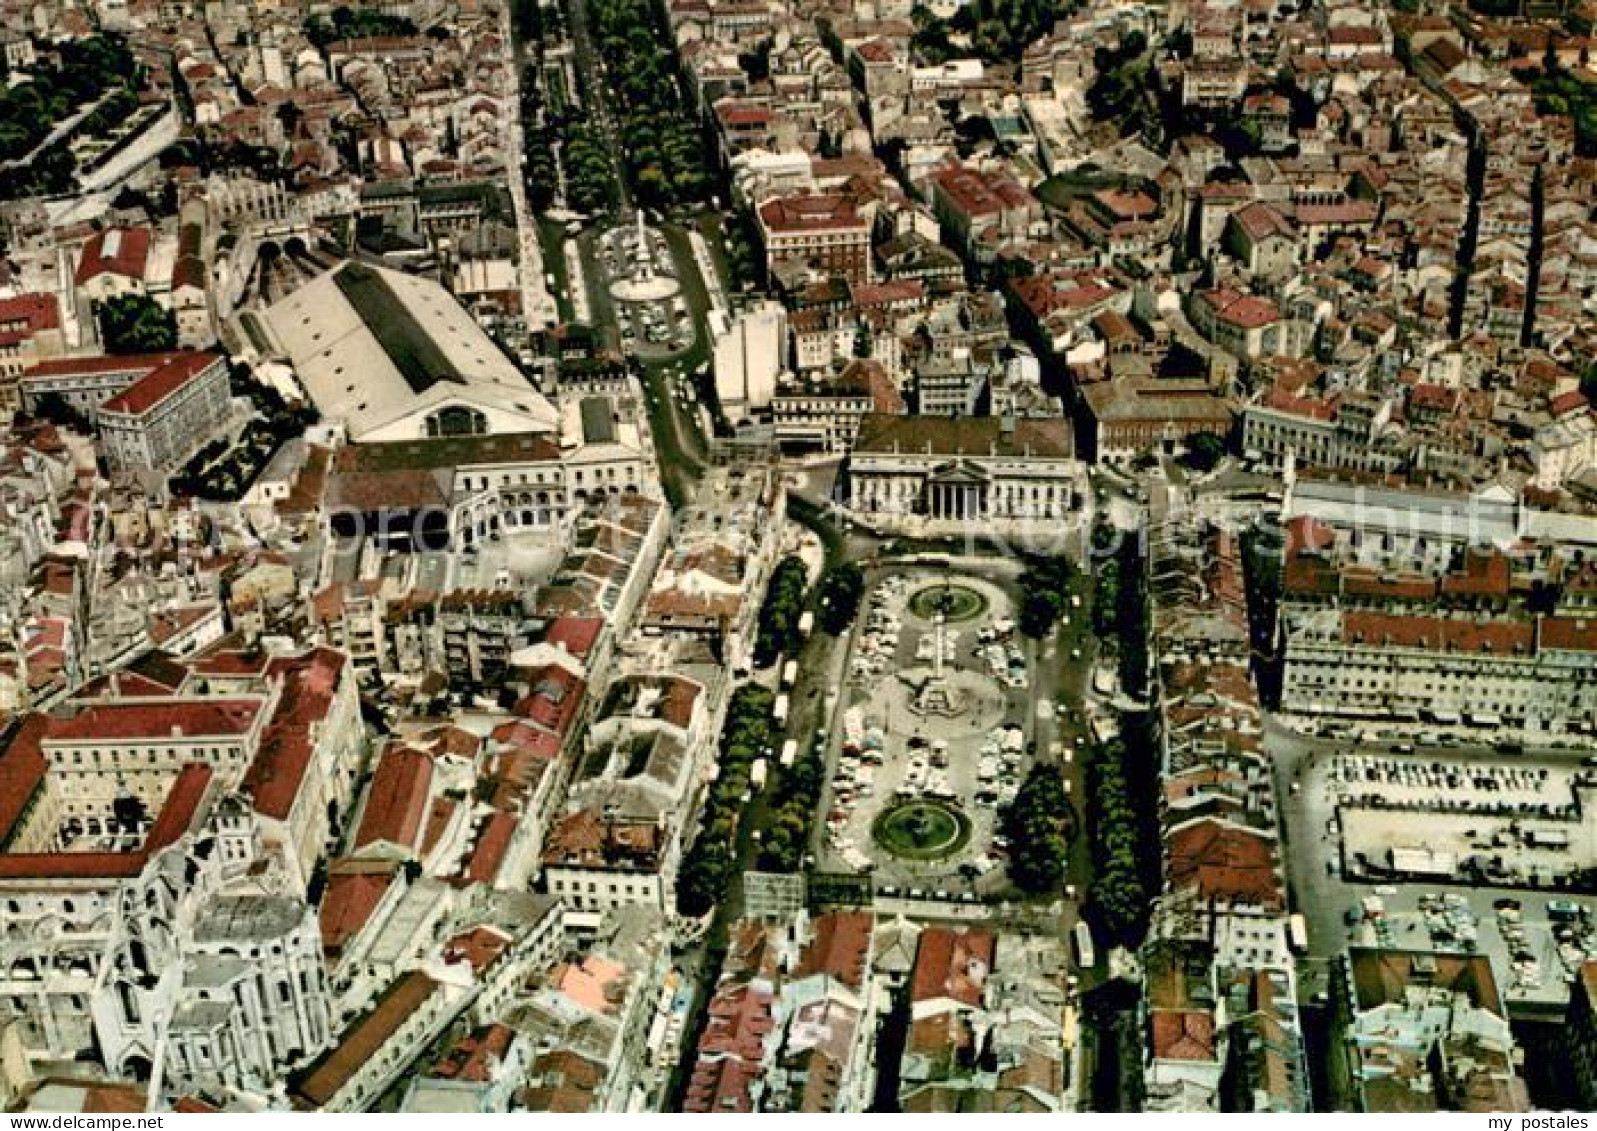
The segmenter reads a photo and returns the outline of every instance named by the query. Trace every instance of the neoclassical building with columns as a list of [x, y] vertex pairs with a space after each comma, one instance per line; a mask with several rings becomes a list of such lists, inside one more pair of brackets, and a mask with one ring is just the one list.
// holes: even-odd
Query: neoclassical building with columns
[[966, 524], [1067, 518], [1083, 508], [1087, 495], [1085, 467], [1075, 456], [1069, 421], [1062, 419], [967, 418], [917, 415], [869, 414], [863, 418], [852, 450], [841, 471], [839, 481], [845, 505], [865, 523], [886, 527], [921, 524]]

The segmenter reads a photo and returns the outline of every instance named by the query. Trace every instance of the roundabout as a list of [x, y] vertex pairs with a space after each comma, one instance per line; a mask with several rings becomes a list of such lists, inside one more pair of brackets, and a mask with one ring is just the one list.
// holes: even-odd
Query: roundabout
[[972, 620], [985, 613], [990, 606], [987, 597], [974, 587], [964, 584], [943, 582], [922, 587], [911, 595], [907, 604], [908, 611], [917, 618], [930, 622], [941, 616], [945, 624], [954, 624]]
[[972, 823], [956, 806], [930, 798], [915, 798], [898, 803], [883, 810], [872, 824], [872, 837], [881, 848], [897, 858], [919, 861], [943, 860], [960, 851], [970, 839]]
[[697, 337], [677, 263], [664, 233], [645, 224], [641, 211], [634, 222], [608, 230], [597, 240], [596, 249], [604, 274], [606, 288], [613, 305], [623, 351], [643, 358], [658, 359], [674, 356], [690, 348]]

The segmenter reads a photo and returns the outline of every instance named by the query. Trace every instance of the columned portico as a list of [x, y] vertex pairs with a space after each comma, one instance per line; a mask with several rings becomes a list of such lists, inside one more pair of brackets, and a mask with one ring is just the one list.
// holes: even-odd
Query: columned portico
[[848, 507], [868, 521], [905, 524], [905, 529], [924, 529], [924, 523], [948, 526], [1026, 521], [1038, 518], [1069, 518], [1086, 494], [1084, 466], [1072, 456], [1067, 424], [1056, 421], [1018, 420], [1011, 432], [1002, 421], [986, 418], [899, 417], [868, 414], [840, 477]]
[[936, 469], [925, 485], [920, 509], [930, 517], [956, 520], [978, 518], [989, 513], [990, 484], [986, 475], [968, 463], [946, 465]]

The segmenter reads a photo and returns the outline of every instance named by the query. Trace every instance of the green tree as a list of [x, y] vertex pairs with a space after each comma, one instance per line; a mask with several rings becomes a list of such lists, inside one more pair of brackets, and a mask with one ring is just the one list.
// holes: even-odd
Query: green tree
[[794, 555], [781, 560], [773, 571], [758, 620], [759, 629], [754, 651], [754, 661], [757, 666], [765, 667], [793, 649], [798, 639], [798, 623], [804, 608], [807, 574], [803, 561]]
[[1200, 432], [1187, 439], [1187, 451], [1184, 461], [1188, 467], [1200, 472], [1211, 471], [1225, 455], [1227, 445], [1224, 438], [1212, 432]]
[[106, 351], [112, 354], [136, 354], [176, 349], [177, 344], [177, 328], [175, 314], [147, 296], [134, 294], [111, 297], [95, 304], [95, 312]]
[[1031, 894], [1044, 895], [1056, 893], [1061, 889], [1065, 878], [1070, 844], [1075, 835], [1076, 819], [1057, 766], [1038, 764], [1033, 766], [1011, 805], [1000, 815], [1001, 826], [1010, 841], [1010, 877], [1021, 890]]
[[827, 571], [819, 587], [818, 604], [819, 612], [818, 621], [822, 630], [834, 636], [841, 635], [853, 622], [858, 612], [865, 588], [864, 572], [855, 562], [842, 562]]
[[1048, 558], [1035, 561], [1020, 578], [1022, 594], [1017, 625], [1023, 634], [1039, 640], [1052, 632], [1071, 595], [1075, 571], [1066, 560], [1058, 558]]
[[1103, 936], [1118, 945], [1136, 945], [1144, 926], [1148, 909], [1148, 894], [1139, 860], [1140, 835], [1125, 765], [1126, 749], [1118, 740], [1100, 749], [1089, 767], [1089, 816], [1094, 867], [1087, 912]]
[[735, 844], [736, 824], [754, 760], [770, 749], [775, 737], [771, 713], [775, 698], [769, 690], [752, 684], [740, 687], [732, 696], [721, 738], [717, 775], [702, 811], [699, 832], [684, 857], [677, 883], [677, 906], [683, 914], [696, 917], [706, 913], [725, 897], [736, 861]]

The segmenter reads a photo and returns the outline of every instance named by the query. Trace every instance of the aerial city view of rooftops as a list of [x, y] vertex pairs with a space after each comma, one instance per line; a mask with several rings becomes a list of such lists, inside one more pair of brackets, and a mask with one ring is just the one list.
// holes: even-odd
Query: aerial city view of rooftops
[[0, 1113], [1563, 1112], [1597, 1109], [1597, 0], [0, 0]]

